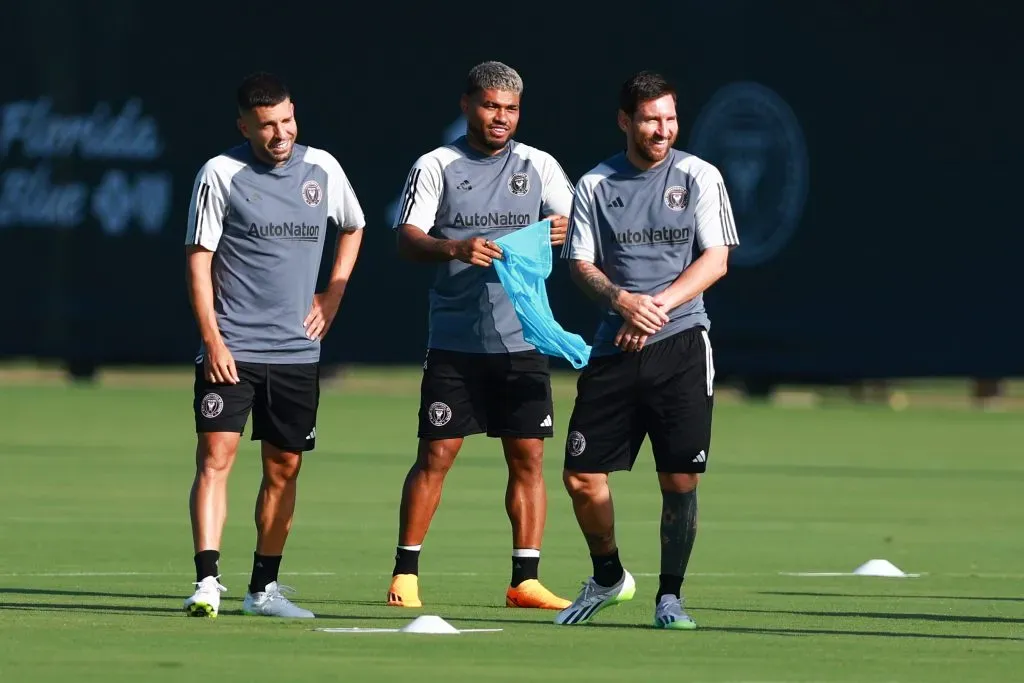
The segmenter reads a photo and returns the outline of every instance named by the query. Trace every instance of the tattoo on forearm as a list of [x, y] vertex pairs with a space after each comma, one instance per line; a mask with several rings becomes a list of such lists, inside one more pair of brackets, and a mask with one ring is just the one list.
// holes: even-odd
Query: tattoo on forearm
[[586, 293], [592, 298], [609, 304], [614, 301], [621, 289], [612, 283], [602, 271], [592, 264], [584, 262], [576, 262], [574, 271], [577, 276], [576, 281]]
[[694, 490], [688, 493], [662, 492], [663, 504], [661, 523], [661, 573], [674, 576], [684, 576], [697, 532], [697, 494]]

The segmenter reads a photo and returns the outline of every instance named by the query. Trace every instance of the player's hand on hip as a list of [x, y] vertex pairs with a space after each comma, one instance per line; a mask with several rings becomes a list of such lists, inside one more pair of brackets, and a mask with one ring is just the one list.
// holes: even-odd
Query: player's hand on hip
[[207, 381], [218, 384], [237, 384], [239, 380], [234, 359], [224, 343], [220, 343], [207, 349], [204, 358], [204, 374]]
[[490, 267], [493, 260], [502, 258], [502, 251], [495, 243], [480, 237], [475, 237], [459, 242], [456, 252], [456, 258], [469, 264], [484, 267]]
[[650, 296], [641, 294], [635, 294], [622, 291], [613, 303], [613, 307], [622, 317], [626, 323], [649, 335], [657, 332], [670, 318], [660, 306], [656, 304]]
[[329, 292], [314, 294], [311, 308], [303, 323], [307, 338], [314, 340], [322, 340], [331, 326], [339, 308], [341, 297]]
[[568, 225], [568, 218], [560, 215], [545, 216], [545, 220], [551, 220], [550, 240], [553, 247], [562, 246], [566, 241]]
[[649, 336], [628, 323], [623, 323], [618, 332], [615, 338], [615, 345], [624, 351], [631, 352], [640, 351], [644, 346]]

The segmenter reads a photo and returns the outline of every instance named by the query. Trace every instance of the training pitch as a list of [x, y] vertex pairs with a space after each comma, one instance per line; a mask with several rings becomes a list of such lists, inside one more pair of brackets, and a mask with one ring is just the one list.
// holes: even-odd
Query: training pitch
[[[604, 611], [587, 627], [555, 627], [551, 613], [504, 608], [511, 534], [504, 510], [505, 469], [498, 444], [481, 437], [469, 439], [451, 474], [420, 560], [422, 611], [382, 606], [392, 567], [400, 485], [413, 456], [418, 377], [416, 370], [362, 371], [325, 387], [317, 429], [318, 449], [303, 462], [296, 518], [282, 567], [282, 582], [299, 590], [291, 598], [319, 615], [313, 622], [274, 620], [240, 615], [254, 546], [253, 509], [259, 474], [257, 445], [245, 440], [232, 479], [221, 566], [226, 592], [218, 620], [189, 619], [179, 610], [194, 578], [187, 501], [195, 461], [189, 376], [172, 372], [71, 387], [55, 381], [5, 380], [0, 393], [0, 680], [13, 682], [218, 681], [531, 681], [863, 681], [908, 682], [1016, 680], [1024, 666], [1024, 420], [1020, 412], [980, 412], [936, 405], [899, 410], [834, 401], [822, 406], [747, 404], [723, 396], [717, 409], [709, 471], [700, 488], [699, 534], [684, 589], [698, 632], [660, 632], [650, 628], [658, 569], [660, 499], [647, 447], [635, 471], [612, 476], [619, 544], [624, 564], [638, 579], [633, 602]], [[571, 600], [590, 571], [590, 560], [560, 482], [561, 450], [574, 390], [570, 379], [556, 384], [556, 432], [546, 463], [549, 512], [541, 565], [544, 584]], [[399, 629], [420, 614], [439, 615], [456, 628], [488, 630], [448, 637], [387, 632], [344, 634], [313, 629]], [[797, 576], [801, 573], [845, 573], [878, 557], [918, 577]]]

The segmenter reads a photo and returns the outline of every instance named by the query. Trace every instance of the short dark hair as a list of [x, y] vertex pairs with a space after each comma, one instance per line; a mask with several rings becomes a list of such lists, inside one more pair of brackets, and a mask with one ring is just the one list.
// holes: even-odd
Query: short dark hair
[[673, 85], [661, 74], [651, 71], [642, 71], [632, 76], [624, 82], [620, 90], [619, 103], [620, 109], [630, 116], [634, 114], [641, 103], [647, 101], [657, 99], [666, 95], [671, 95], [677, 99], [677, 93]]
[[266, 72], [256, 72], [244, 77], [236, 92], [236, 100], [239, 110], [249, 110], [259, 107], [272, 107], [290, 98], [290, 91], [283, 81], [274, 75]]

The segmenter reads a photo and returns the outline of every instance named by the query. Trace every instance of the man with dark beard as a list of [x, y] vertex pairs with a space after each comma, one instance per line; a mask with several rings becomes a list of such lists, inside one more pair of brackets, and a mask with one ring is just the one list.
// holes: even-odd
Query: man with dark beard
[[594, 167], [578, 183], [563, 257], [569, 259], [573, 280], [606, 310], [594, 340], [591, 360], [580, 376], [565, 449], [564, 482], [591, 555], [594, 570], [573, 604], [556, 615], [556, 625], [586, 624], [599, 610], [634, 597], [635, 580], [621, 565], [614, 532], [614, 514], [607, 474], [632, 468], [645, 437], [650, 438], [662, 496], [660, 585], [655, 598], [654, 628], [689, 630], [697, 625], [682, 608], [681, 587], [697, 530], [697, 483], [710, 455], [714, 368], [702, 293], [725, 274], [729, 250], [739, 243], [722, 175], [712, 164], [672, 147], [677, 138], [676, 91], [661, 75], [643, 71], [622, 84], [617, 124], [626, 135], [627, 149]]
[[429, 334], [421, 388], [417, 457], [403, 485], [395, 566], [385, 602], [391, 606], [420, 607], [418, 564], [421, 547], [441, 497], [443, 482], [466, 436], [482, 433], [501, 440], [508, 469], [506, 508], [512, 527], [512, 577], [506, 593], [506, 606], [558, 610], [570, 602], [553, 594], [538, 581], [538, 566], [547, 506], [542, 464], [544, 440], [553, 436], [554, 415], [547, 358], [524, 339], [522, 326], [491, 262], [503, 256], [493, 240], [543, 219], [551, 219], [551, 244], [560, 247], [564, 242], [573, 193], [573, 186], [551, 155], [513, 140], [519, 118], [523, 84], [518, 72], [499, 62], [485, 62], [471, 69], [460, 104], [468, 125], [466, 135], [417, 159], [408, 177], [395, 225], [400, 255], [412, 261], [438, 263], [438, 272], [430, 293]]

